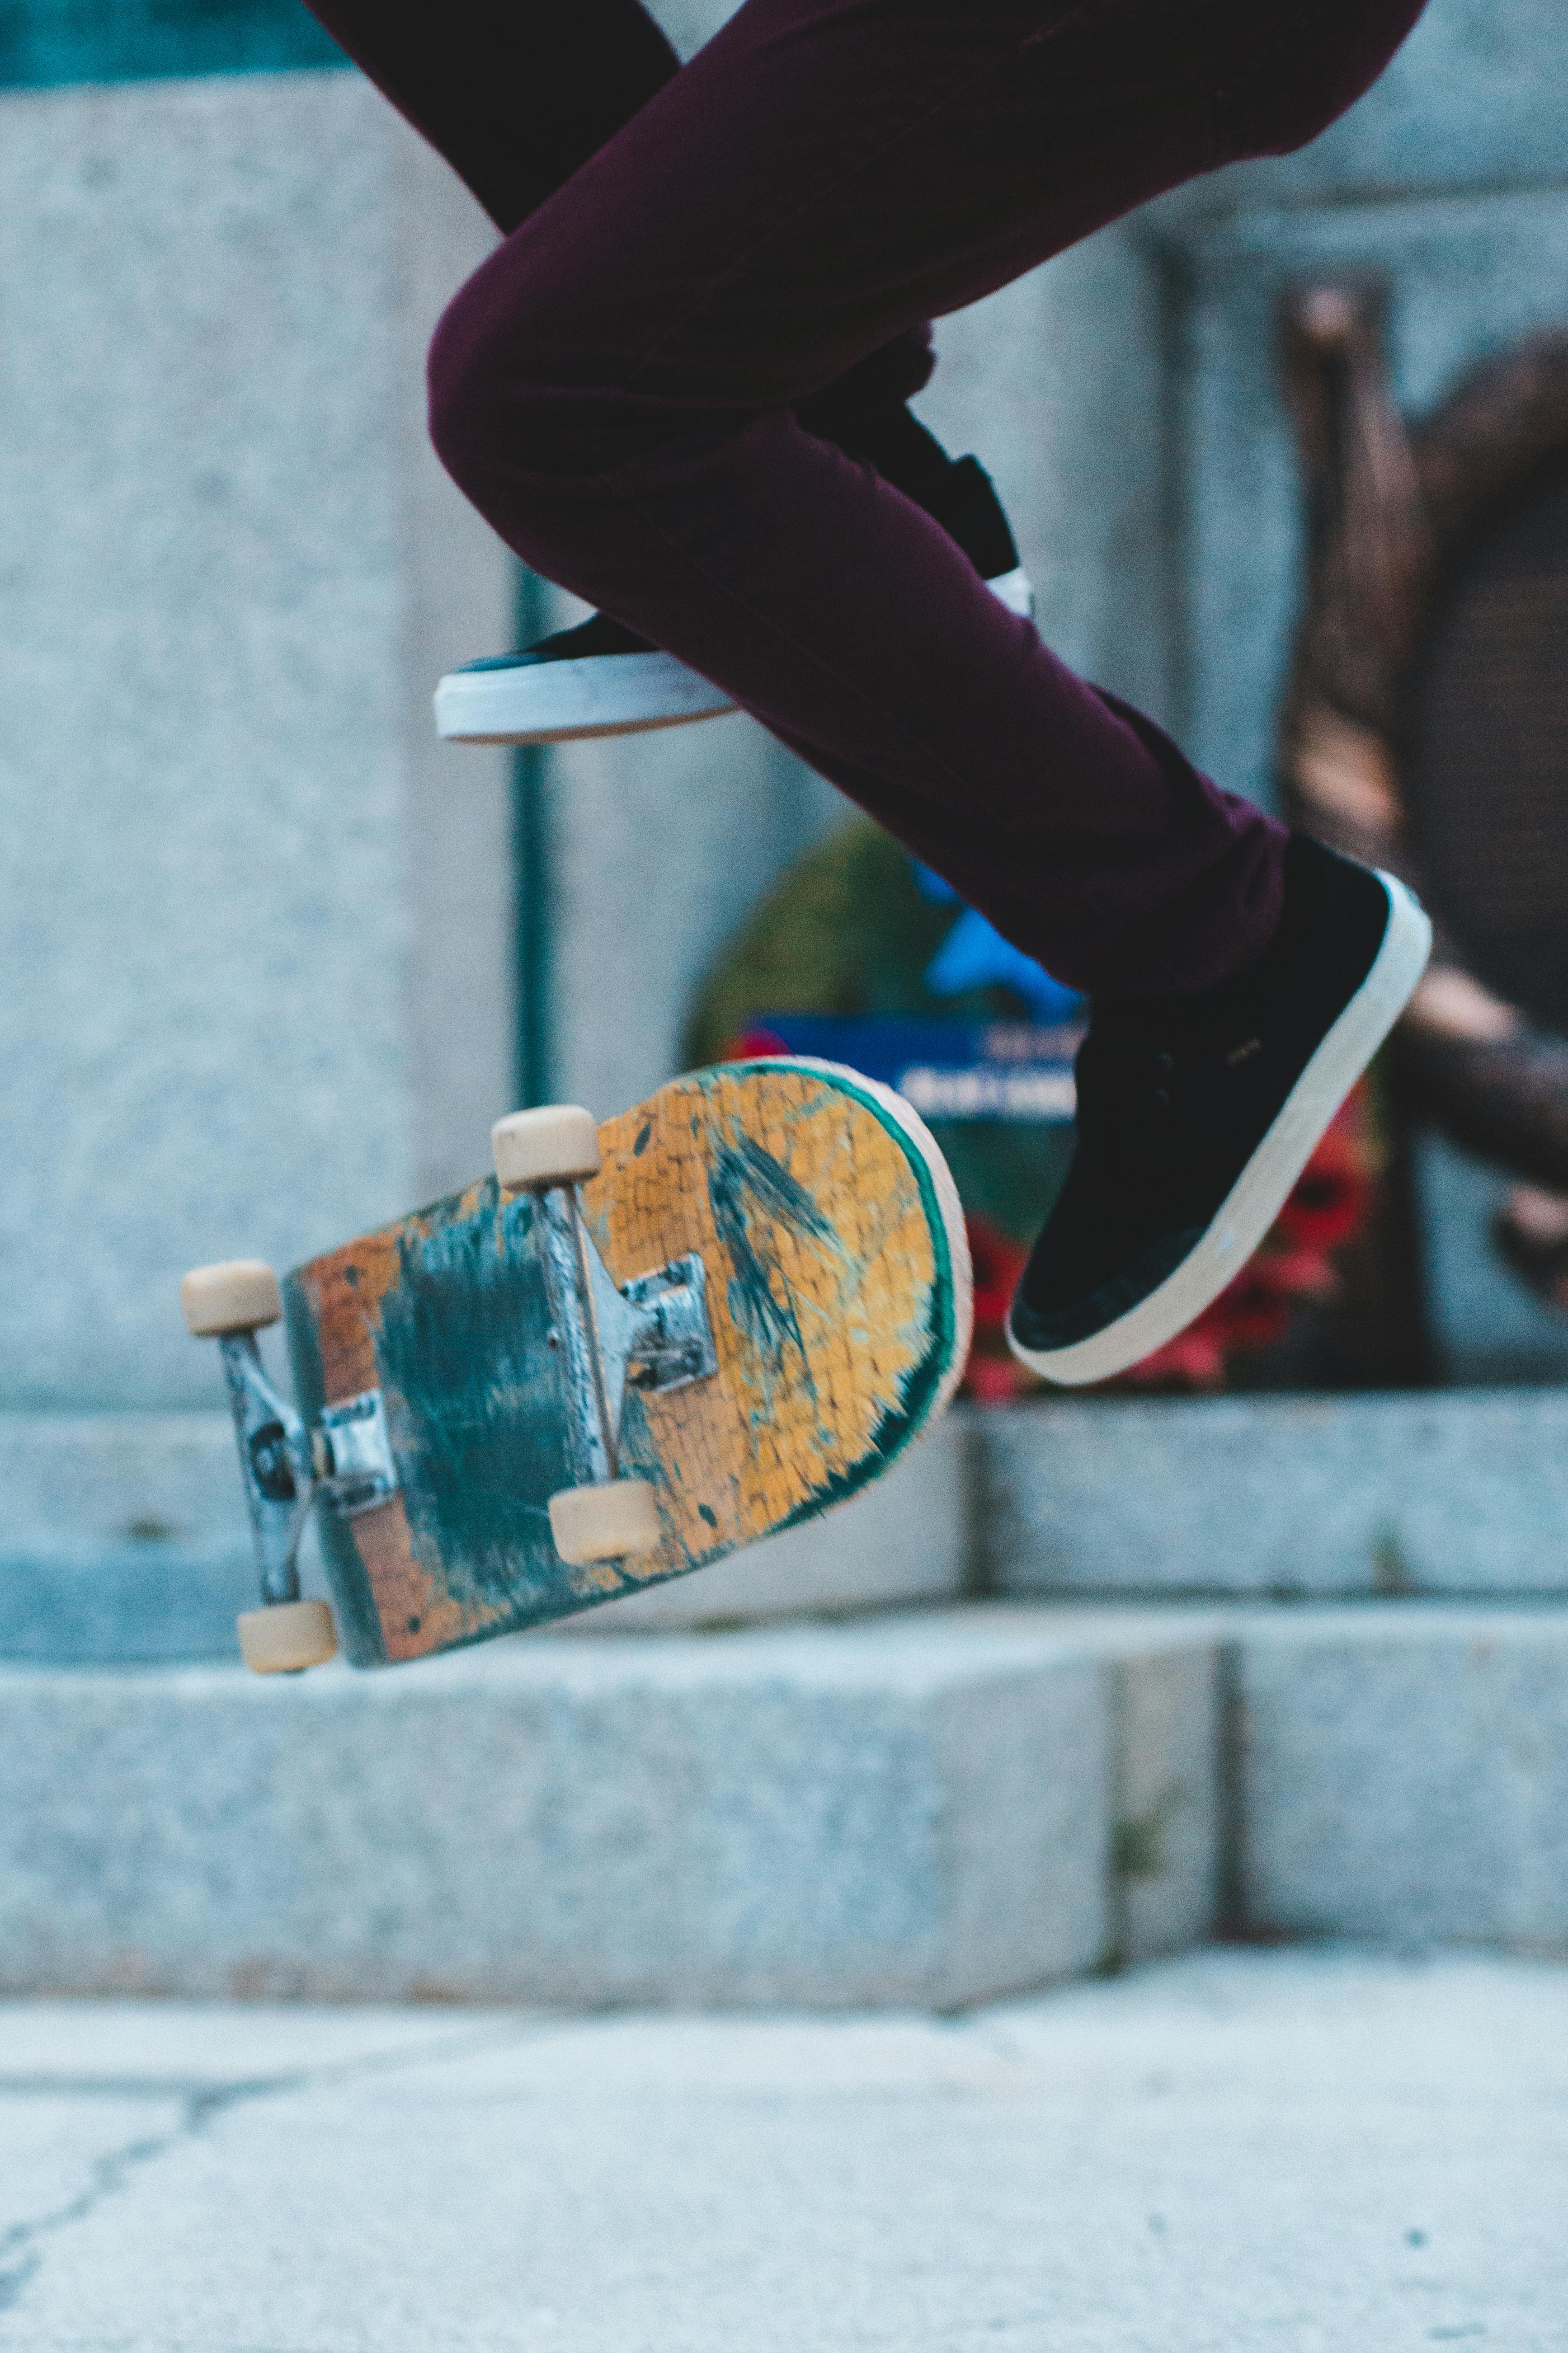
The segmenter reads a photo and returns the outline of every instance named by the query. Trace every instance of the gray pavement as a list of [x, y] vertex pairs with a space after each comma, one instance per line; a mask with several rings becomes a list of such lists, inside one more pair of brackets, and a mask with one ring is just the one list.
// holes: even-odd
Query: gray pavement
[[1469, 1955], [1405, 1960], [1331, 1949], [1308, 1953], [1216, 1951], [953, 2018], [614, 2015], [564, 2021], [515, 2012], [37, 2001], [0, 2007], [0, 2347], [90, 2353], [1212, 2353], [1258, 2346], [1292, 2353], [1397, 2353], [1454, 2342], [1499, 2353], [1562, 2353], [1568, 2333], [1568, 1968]]

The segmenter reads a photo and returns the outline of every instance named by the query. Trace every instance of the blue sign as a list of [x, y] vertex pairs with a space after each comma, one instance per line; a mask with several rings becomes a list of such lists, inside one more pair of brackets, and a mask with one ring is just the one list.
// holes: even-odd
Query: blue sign
[[838, 1062], [894, 1088], [927, 1119], [1015, 1122], [1053, 1125], [1071, 1124], [1075, 1110], [1073, 1059], [1083, 1034], [1083, 1023], [976, 1022], [903, 1016], [835, 1016], [779, 1013], [759, 1015], [743, 1041], [749, 1051], [778, 1050]]

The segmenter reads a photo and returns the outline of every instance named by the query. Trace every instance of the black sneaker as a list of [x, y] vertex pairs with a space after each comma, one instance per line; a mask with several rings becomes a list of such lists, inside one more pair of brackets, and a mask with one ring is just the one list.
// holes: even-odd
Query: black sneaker
[[[728, 696], [682, 662], [601, 612], [519, 653], [474, 661], [441, 678], [434, 698], [437, 734], [447, 740], [484, 744], [540, 744], [636, 733], [721, 715], [736, 708]], [[948, 462], [939, 495], [921, 500], [973, 561], [999, 601], [1026, 618], [1033, 613], [1033, 596], [993, 485], [974, 459]]]
[[1199, 995], [1095, 1006], [1078, 1062], [1078, 1133], [1067, 1182], [1029, 1260], [1010, 1311], [1008, 1334], [1016, 1356], [1048, 1381], [1073, 1386], [1104, 1379], [1141, 1361], [1184, 1329], [1237, 1275], [1269, 1229], [1331, 1119], [1415, 991], [1430, 950], [1430, 924], [1418, 902], [1402, 884], [1297, 835], [1287, 844], [1283, 917], [1270, 946], [1250, 969]]

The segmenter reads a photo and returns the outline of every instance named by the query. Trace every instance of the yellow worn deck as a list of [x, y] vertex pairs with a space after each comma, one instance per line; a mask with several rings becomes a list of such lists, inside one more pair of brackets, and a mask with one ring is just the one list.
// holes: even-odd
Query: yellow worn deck
[[933, 1144], [906, 1106], [852, 1073], [784, 1060], [727, 1065], [678, 1082], [600, 1129], [603, 1168], [579, 1193], [587, 1228], [617, 1283], [694, 1251], [702, 1255], [719, 1371], [710, 1378], [662, 1393], [626, 1392], [620, 1468], [657, 1485], [663, 1535], [659, 1551], [635, 1560], [570, 1568], [549, 1543], [548, 1494], [573, 1481], [530, 1198], [500, 1200], [492, 1179], [302, 1267], [289, 1282], [291, 1341], [307, 1408], [382, 1388], [403, 1487], [395, 1500], [336, 1527], [331, 1562], [353, 1656], [405, 1658], [542, 1620], [703, 1565], [852, 1493], [900, 1452], [942, 1405], [962, 1368], [968, 1335], [968, 1272], [955, 1195]]

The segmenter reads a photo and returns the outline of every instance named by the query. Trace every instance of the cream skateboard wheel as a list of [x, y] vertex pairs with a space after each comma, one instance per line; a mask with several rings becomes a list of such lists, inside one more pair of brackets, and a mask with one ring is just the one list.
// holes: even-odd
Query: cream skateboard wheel
[[181, 1301], [188, 1329], [195, 1336], [226, 1336], [264, 1328], [279, 1322], [283, 1310], [276, 1275], [265, 1262], [252, 1260], [216, 1263], [193, 1270], [184, 1277], [181, 1286]]
[[324, 1600], [302, 1599], [241, 1613], [237, 1621], [244, 1664], [258, 1674], [295, 1672], [327, 1662], [337, 1654], [337, 1640], [331, 1611]]
[[602, 1163], [595, 1122], [591, 1113], [577, 1105], [550, 1105], [511, 1113], [495, 1123], [491, 1134], [498, 1180], [504, 1190], [541, 1189], [583, 1182], [598, 1174]]
[[563, 1489], [550, 1497], [548, 1509], [556, 1552], [570, 1565], [582, 1566], [657, 1551], [662, 1540], [656, 1490], [649, 1482], [633, 1478]]

